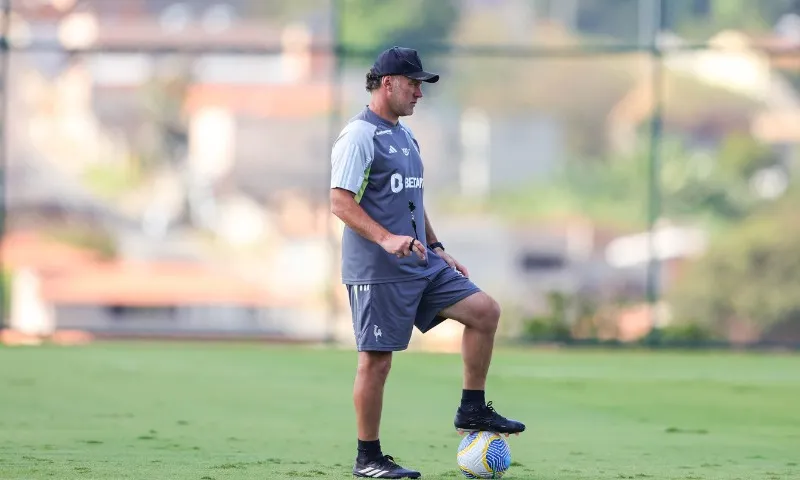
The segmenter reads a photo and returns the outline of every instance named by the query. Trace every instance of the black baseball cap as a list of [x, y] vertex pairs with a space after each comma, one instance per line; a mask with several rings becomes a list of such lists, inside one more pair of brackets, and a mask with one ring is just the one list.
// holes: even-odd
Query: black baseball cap
[[379, 76], [392, 75], [402, 75], [412, 79], [418, 80], [430, 83], [436, 83], [439, 79], [439, 75], [425, 71], [423, 67], [417, 51], [413, 49], [396, 46], [384, 51], [378, 56], [371, 70], [372, 73]]

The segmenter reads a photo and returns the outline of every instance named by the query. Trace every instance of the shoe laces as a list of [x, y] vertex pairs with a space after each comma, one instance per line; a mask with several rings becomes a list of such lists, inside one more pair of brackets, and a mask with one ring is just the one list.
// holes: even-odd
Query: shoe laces
[[505, 418], [496, 411], [492, 404], [492, 401], [489, 401], [485, 406], [485, 412], [490, 416], [496, 419], [501, 419], [505, 420]]
[[389, 467], [390, 468], [401, 468], [398, 464], [394, 462], [394, 458], [390, 455], [383, 455], [378, 461], [379, 465], [383, 468]]

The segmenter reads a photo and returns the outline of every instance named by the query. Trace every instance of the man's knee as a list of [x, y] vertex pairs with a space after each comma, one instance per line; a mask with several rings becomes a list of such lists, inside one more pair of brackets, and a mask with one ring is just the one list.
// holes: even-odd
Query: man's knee
[[494, 334], [497, 329], [501, 312], [501, 307], [494, 299], [484, 292], [479, 292], [464, 299], [454, 305], [443, 310], [440, 315], [445, 318], [449, 318], [460, 322], [468, 328], [473, 330], [490, 334]]
[[486, 300], [483, 304], [479, 312], [481, 320], [480, 324], [483, 324], [486, 331], [496, 332], [501, 314], [501, 308], [498, 302], [491, 297], [487, 295]]
[[477, 330], [487, 333], [494, 334], [497, 330], [501, 313], [501, 308], [497, 301], [485, 293], [481, 296], [480, 301], [473, 303], [472, 314], [472, 323]]
[[392, 356], [392, 352], [366, 351], [359, 354], [358, 371], [359, 374], [364, 374], [385, 379], [388, 375], [391, 368]]

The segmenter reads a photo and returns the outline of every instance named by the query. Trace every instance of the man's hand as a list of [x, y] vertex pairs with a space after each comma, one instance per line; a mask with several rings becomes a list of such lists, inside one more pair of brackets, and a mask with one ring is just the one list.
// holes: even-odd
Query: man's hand
[[448, 265], [468, 278], [469, 277], [469, 273], [467, 269], [450, 255], [441, 248], [433, 249]]
[[426, 260], [427, 254], [426, 249], [422, 244], [412, 237], [390, 234], [380, 242], [381, 247], [389, 253], [401, 258], [408, 257], [413, 251], [422, 260]]

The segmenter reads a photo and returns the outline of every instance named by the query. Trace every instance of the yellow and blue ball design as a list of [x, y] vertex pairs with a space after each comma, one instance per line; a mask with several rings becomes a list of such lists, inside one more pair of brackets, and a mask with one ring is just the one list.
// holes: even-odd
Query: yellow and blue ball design
[[506, 440], [498, 433], [483, 431], [470, 433], [462, 439], [458, 448], [457, 461], [459, 467], [464, 476], [471, 479], [482, 478], [501, 478], [509, 468], [511, 463], [511, 455], [510, 448]]

